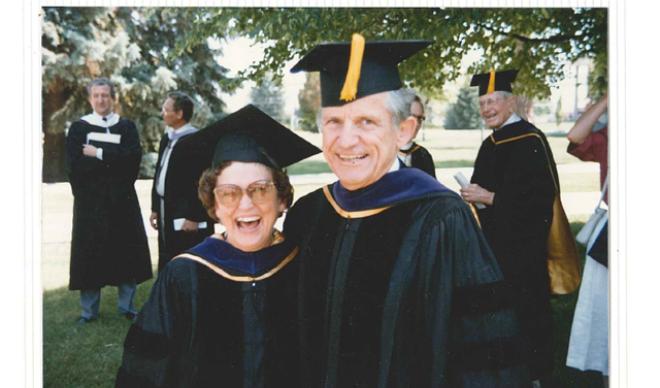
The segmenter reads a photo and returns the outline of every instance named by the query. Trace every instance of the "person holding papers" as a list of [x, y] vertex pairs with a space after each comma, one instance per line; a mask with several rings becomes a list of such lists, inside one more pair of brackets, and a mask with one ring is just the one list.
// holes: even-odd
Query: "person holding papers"
[[133, 304], [136, 285], [152, 277], [150, 258], [146, 234], [134, 185], [138, 174], [141, 157], [140, 141], [135, 124], [113, 112], [114, 88], [110, 80], [98, 77], [86, 87], [93, 112], [74, 122], [68, 132], [66, 142], [66, 156], [68, 176], [74, 198], [69, 290], [80, 290], [81, 314], [76, 322], [83, 324], [96, 320], [99, 316], [100, 288], [110, 284], [118, 287], [118, 312], [132, 321], [136, 314]]
[[202, 163], [199, 157], [187, 144], [190, 136], [199, 130], [188, 123], [193, 116], [194, 104], [189, 96], [181, 92], [170, 92], [162, 106], [162, 118], [167, 127], [160, 143], [158, 160], [152, 188], [152, 198], [150, 222], [151, 226], [158, 231], [159, 260], [158, 267], [159, 272], [171, 258], [200, 242], [213, 232], [213, 223], [207, 215], [197, 196], [197, 182], [202, 172], [207, 166]]
[[529, 366], [533, 387], [554, 386], [550, 379], [553, 369], [553, 337], [552, 314], [550, 302], [550, 279], [548, 269], [548, 237], [553, 217], [553, 201], [555, 194], [556, 165], [545, 135], [532, 124], [518, 116], [514, 111], [515, 98], [513, 84], [519, 71], [514, 69], [477, 74], [473, 76], [470, 85], [478, 87], [480, 113], [486, 126], [494, 131], [483, 141], [475, 161], [471, 184], [461, 189], [460, 193], [464, 200], [479, 206], [477, 212], [483, 232], [501, 268], [511, 303], [518, 316], [523, 340], [521, 353]]

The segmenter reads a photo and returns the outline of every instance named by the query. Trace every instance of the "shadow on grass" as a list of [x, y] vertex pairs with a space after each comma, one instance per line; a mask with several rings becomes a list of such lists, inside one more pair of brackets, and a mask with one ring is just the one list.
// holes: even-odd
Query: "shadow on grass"
[[[44, 387], [86, 388], [91, 387], [113, 387], [115, 375], [121, 361], [123, 342], [130, 323], [116, 312], [116, 287], [104, 287], [102, 291], [102, 296], [99, 321], [79, 327], [74, 323], [79, 313], [79, 293], [62, 288], [44, 293], [43, 302], [43, 367]], [[602, 379], [599, 373], [591, 372], [581, 372], [565, 366], [567, 347], [577, 295], [577, 290], [574, 294], [552, 297], [552, 304], [554, 321], [555, 357], [555, 368], [552, 378], [552, 387], [571, 388], [603, 388]], [[135, 302], [138, 307], [142, 306], [148, 297], [153, 279], [138, 286]], [[575, 235], [583, 223], [575, 221], [570, 227]], [[581, 257], [584, 257], [584, 247], [578, 246]]]

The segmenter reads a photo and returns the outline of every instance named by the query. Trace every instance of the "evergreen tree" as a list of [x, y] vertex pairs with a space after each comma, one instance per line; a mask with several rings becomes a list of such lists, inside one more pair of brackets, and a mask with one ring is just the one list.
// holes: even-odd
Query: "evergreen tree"
[[479, 111], [478, 98], [476, 88], [465, 86], [459, 90], [456, 102], [450, 105], [445, 118], [444, 125], [445, 129], [475, 129], [480, 128], [482, 123]]
[[250, 97], [251, 103], [273, 118], [281, 123], [286, 125], [284, 111], [284, 100], [283, 98], [280, 84], [270, 76], [268, 76], [250, 90]]
[[71, 122], [90, 112], [85, 85], [96, 77], [109, 77], [116, 85], [117, 103], [114, 110], [136, 122], [144, 153], [156, 151], [163, 128], [160, 109], [167, 92], [174, 90], [180, 90], [190, 94], [196, 102], [196, 111], [192, 124], [203, 126], [215, 115], [222, 113], [225, 104], [218, 98], [218, 90], [229, 91], [236, 86], [226, 75], [227, 71], [215, 59], [222, 54], [219, 50], [210, 48], [206, 41], [187, 47], [184, 55], [173, 56], [176, 45], [203, 9], [173, 8], [148, 8], [46, 7], [42, 13], [42, 58], [43, 76], [42, 81], [44, 149], [42, 179], [47, 182], [67, 180], [64, 171], [64, 152], [65, 132]]
[[299, 108], [296, 113], [299, 119], [298, 128], [305, 131], [314, 132], [319, 132], [316, 121], [316, 115], [320, 108], [320, 80], [319, 73], [315, 72], [306, 72], [306, 81], [298, 96]]

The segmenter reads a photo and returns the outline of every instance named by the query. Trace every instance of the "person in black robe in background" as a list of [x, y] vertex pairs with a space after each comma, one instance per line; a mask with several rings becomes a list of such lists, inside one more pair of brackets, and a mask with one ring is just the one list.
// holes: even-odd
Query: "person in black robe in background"
[[87, 88], [93, 112], [74, 122], [67, 133], [66, 144], [66, 157], [68, 174], [74, 200], [69, 290], [80, 290], [81, 314], [77, 322], [83, 324], [98, 319], [101, 293], [100, 288], [110, 284], [118, 287], [118, 311], [129, 319], [133, 319], [136, 312], [132, 304], [137, 284], [151, 278], [152, 272], [146, 233], [134, 184], [138, 175], [141, 158], [141, 150], [138, 132], [133, 122], [112, 112], [114, 87], [109, 79], [100, 78], [92, 81]]
[[365, 42], [357, 33], [352, 43], [328, 43], [317, 46], [297, 63], [291, 71], [321, 71], [321, 122], [324, 156], [339, 181], [315, 191], [298, 200], [285, 218], [284, 233], [300, 245], [299, 307], [302, 385], [306, 387], [523, 387], [530, 382], [519, 357], [516, 320], [513, 312], [501, 297], [502, 277], [496, 262], [468, 207], [459, 197], [423, 171], [403, 166], [397, 158], [398, 149], [410, 140], [417, 122], [410, 114], [411, 92], [402, 88], [396, 64], [429, 45], [428, 41]]
[[514, 70], [474, 75], [471, 86], [479, 86], [480, 112], [487, 126], [493, 130], [493, 134], [484, 140], [478, 152], [470, 185], [460, 191], [465, 201], [485, 203], [486, 207], [478, 210], [479, 219], [487, 240], [499, 262], [520, 320], [525, 348], [525, 358], [529, 363], [531, 375], [537, 385], [544, 384], [552, 373], [553, 359], [552, 313], [550, 303], [550, 286], [547, 265], [547, 240], [552, 219], [555, 190], [553, 175], [557, 176], [556, 165], [544, 134], [531, 124], [513, 113], [513, 97], [511, 84], [518, 73]]
[[435, 178], [435, 167], [433, 159], [429, 151], [424, 147], [414, 141], [420, 130], [426, 118], [423, 105], [419, 96], [415, 95], [410, 107], [411, 115], [417, 120], [415, 132], [411, 141], [399, 149], [399, 156], [406, 166], [417, 168], [427, 173], [431, 176]]
[[155, 387], [197, 388], [210, 387], [253, 388], [298, 387], [298, 333], [296, 321], [297, 263], [295, 256], [298, 250], [296, 245], [273, 228], [275, 221], [290, 204], [293, 198], [293, 189], [286, 174], [281, 168], [321, 151], [253, 106], [249, 105], [190, 138], [198, 145], [217, 144], [213, 157], [212, 168], [205, 171], [199, 182], [199, 197], [210, 216], [223, 224], [226, 232], [208, 237], [201, 243], [169, 261], [160, 273], [149, 298], [128, 333], [124, 345], [123, 360], [116, 379], [116, 387], [150, 388]]
[[213, 225], [197, 196], [197, 185], [200, 175], [207, 167], [201, 159], [187, 145], [190, 136], [199, 130], [189, 124], [194, 112], [194, 103], [189, 96], [181, 92], [170, 92], [162, 107], [162, 115], [166, 130], [160, 141], [159, 152], [151, 195], [151, 208], [150, 225], [158, 231], [158, 270], [160, 271], [172, 257], [197, 244], [213, 232]]

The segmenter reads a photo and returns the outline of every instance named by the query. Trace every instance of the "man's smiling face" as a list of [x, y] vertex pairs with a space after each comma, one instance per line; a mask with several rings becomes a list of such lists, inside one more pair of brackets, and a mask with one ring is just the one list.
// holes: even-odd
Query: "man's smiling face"
[[488, 128], [495, 129], [501, 127], [512, 114], [512, 97], [496, 92], [493, 93], [487, 94], [479, 97], [480, 114]]
[[344, 188], [351, 190], [356, 190], [367, 186], [375, 182], [388, 172], [395, 160], [398, 149], [409, 141], [413, 131], [402, 131], [400, 127], [394, 127], [391, 113], [387, 107], [387, 91], [363, 97], [347, 104], [335, 107], [323, 107], [321, 113], [321, 125], [323, 137], [323, 152], [326, 160]]

